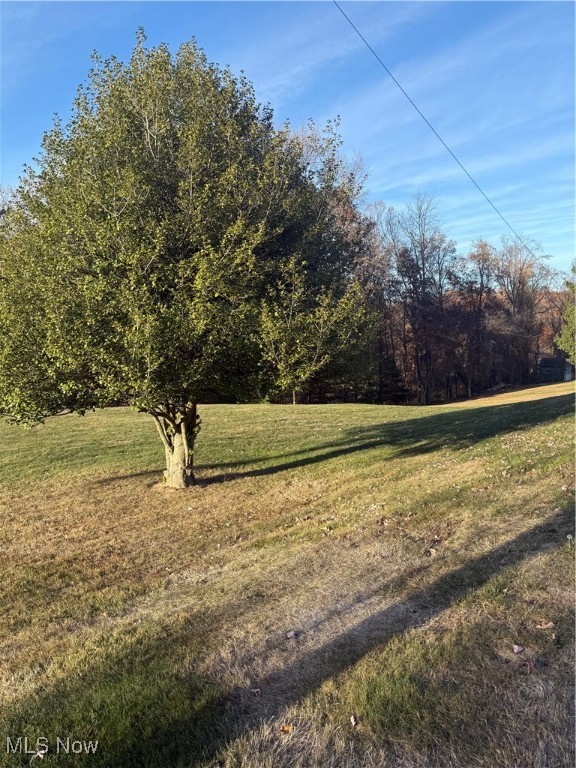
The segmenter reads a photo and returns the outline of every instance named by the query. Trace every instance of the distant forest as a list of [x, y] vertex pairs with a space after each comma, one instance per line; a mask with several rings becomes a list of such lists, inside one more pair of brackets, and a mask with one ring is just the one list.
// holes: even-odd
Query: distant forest
[[[550, 268], [536, 245], [526, 246], [515, 238], [504, 236], [498, 246], [479, 239], [468, 254], [458, 254], [457, 244], [446, 235], [437, 215], [436, 200], [420, 193], [402, 211], [378, 203], [361, 216], [350, 208], [347, 226], [357, 231], [348, 233], [362, 242], [355, 275], [362, 287], [371, 318], [364, 337], [313, 377], [299, 394], [299, 402], [329, 402], [336, 401], [398, 404], [443, 402], [473, 396], [494, 387], [527, 385], [538, 381], [538, 361], [543, 357], [566, 357], [555, 343], [562, 329], [563, 315], [573, 297], [566, 279]], [[346, 222], [345, 212], [340, 212], [341, 222]]]

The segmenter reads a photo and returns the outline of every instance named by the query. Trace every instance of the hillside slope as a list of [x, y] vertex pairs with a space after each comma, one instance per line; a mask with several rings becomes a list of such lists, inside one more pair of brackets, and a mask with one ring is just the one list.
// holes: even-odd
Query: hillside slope
[[[162, 448], [151, 422], [125, 408], [56, 418], [31, 433], [0, 425], [0, 516], [3, 538], [0, 581], [0, 730], [5, 737], [47, 738], [51, 766], [72, 764], [56, 739], [99, 742], [92, 754], [74, 760], [100, 768], [196, 766], [387, 768], [562, 768], [572, 765], [573, 597], [573, 384], [561, 384], [456, 405], [421, 408], [366, 406], [204, 406], [197, 459], [201, 484], [186, 492], [168, 491], [161, 486]], [[31, 754], [0, 754], [1, 766], [28, 765]]]

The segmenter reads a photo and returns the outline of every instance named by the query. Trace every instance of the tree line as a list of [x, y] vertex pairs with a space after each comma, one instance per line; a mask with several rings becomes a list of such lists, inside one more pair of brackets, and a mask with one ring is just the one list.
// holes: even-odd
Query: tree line
[[529, 382], [538, 354], [548, 349], [559, 332], [564, 293], [552, 290], [545, 262], [511, 240], [496, 249], [482, 242], [463, 259], [439, 225], [432, 199], [419, 195], [401, 212], [378, 204], [368, 211], [360, 206], [364, 180], [360, 167], [342, 161], [336, 122], [320, 130], [312, 122], [299, 132], [275, 123], [271, 109], [258, 103], [250, 82], [210, 62], [194, 41], [184, 44], [173, 57], [166, 45], [148, 49], [141, 30], [129, 62], [94, 57], [94, 66], [79, 91], [66, 125], [57, 120], [45, 135], [34, 167], [26, 167], [18, 188], [5, 197], [0, 218], [0, 416], [31, 426], [50, 416], [124, 403], [152, 417], [165, 450], [167, 485], [182, 488], [194, 483], [194, 446], [201, 423], [197, 404], [208, 401], [307, 401], [431, 402], [477, 392], [498, 382]]
[[355, 269], [371, 318], [371, 329], [360, 348], [350, 359], [348, 365], [312, 382], [306, 396], [311, 399], [331, 397], [380, 403], [430, 403], [470, 397], [496, 387], [522, 385], [538, 382], [538, 364], [541, 357], [565, 355], [573, 361], [573, 296], [572, 285], [551, 269], [535, 243], [530, 248], [516, 238], [503, 236], [497, 246], [479, 238], [469, 253], [461, 254], [443, 229], [438, 218], [436, 201], [430, 196], [418, 193], [401, 211], [377, 202], [363, 215], [369, 219], [363, 249]]

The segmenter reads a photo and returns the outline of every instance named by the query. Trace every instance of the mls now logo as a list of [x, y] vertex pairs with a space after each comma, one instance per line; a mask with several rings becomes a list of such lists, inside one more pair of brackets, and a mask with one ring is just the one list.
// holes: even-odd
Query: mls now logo
[[53, 751], [57, 754], [94, 754], [98, 747], [98, 741], [93, 741], [75, 740], [69, 737], [57, 737], [51, 746], [48, 737], [40, 736], [35, 742], [27, 737], [20, 736], [16, 737], [7, 736], [6, 741], [6, 753], [11, 754], [21, 754], [32, 755], [30, 763], [36, 758], [43, 759], [48, 752]]

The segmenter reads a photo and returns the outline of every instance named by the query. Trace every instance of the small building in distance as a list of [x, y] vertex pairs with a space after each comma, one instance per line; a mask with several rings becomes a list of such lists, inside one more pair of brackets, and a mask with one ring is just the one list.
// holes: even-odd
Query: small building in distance
[[538, 379], [540, 383], [544, 383], [570, 381], [575, 379], [575, 367], [565, 359], [560, 357], [553, 358], [547, 357], [540, 360], [538, 368]]

